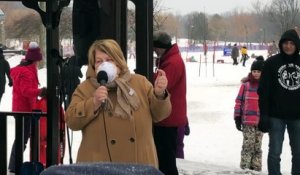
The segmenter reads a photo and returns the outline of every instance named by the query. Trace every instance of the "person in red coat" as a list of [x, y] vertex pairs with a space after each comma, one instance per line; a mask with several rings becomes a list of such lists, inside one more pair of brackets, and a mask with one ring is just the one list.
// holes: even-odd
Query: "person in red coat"
[[[167, 118], [158, 123], [154, 123], [154, 138], [157, 150], [158, 157], [159, 163], [159, 168], [164, 174], [169, 175], [177, 175], [178, 173], [176, 163], [176, 159], [178, 132], [178, 128], [186, 126], [187, 122], [187, 114], [186, 91], [186, 74], [185, 65], [182, 58], [177, 44], [172, 44], [170, 35], [163, 31], [159, 31], [154, 33], [153, 40], [153, 48], [158, 57], [157, 62], [157, 68], [165, 71], [168, 82], [167, 90], [171, 95], [172, 112]], [[158, 73], [154, 73], [154, 81], [156, 78]]]
[[[34, 106], [38, 96], [46, 96], [46, 87], [38, 88], [39, 84], [38, 75], [38, 62], [42, 60], [42, 55], [38, 46], [37, 42], [31, 42], [30, 44], [24, 60], [22, 60], [20, 64], [10, 70], [10, 74], [13, 81], [12, 100], [12, 111], [17, 112], [32, 112]], [[24, 117], [24, 149], [30, 136], [30, 117]], [[9, 172], [15, 172], [15, 140], [14, 142], [11, 153], [9, 164]]]

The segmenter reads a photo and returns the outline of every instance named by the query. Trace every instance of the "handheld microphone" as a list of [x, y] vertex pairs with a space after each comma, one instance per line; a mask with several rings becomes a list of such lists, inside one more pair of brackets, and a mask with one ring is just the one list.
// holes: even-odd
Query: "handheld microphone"
[[[105, 86], [106, 85], [108, 80], [108, 76], [106, 72], [104, 71], [99, 71], [97, 74], [97, 81], [101, 86]], [[104, 100], [103, 99], [101, 106], [102, 107], [104, 107], [106, 105], [106, 101]]]
[[108, 80], [108, 76], [106, 72], [104, 71], [99, 71], [97, 74], [97, 81], [101, 86], [105, 86], [106, 85]]

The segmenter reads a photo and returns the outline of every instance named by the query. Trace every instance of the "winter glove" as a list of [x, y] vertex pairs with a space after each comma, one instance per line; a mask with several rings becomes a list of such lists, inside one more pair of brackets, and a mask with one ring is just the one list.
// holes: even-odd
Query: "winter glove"
[[267, 133], [269, 131], [270, 125], [269, 116], [265, 115], [261, 115], [259, 121], [258, 126], [258, 130], [259, 130], [264, 133]]
[[186, 124], [184, 128], [184, 135], [188, 136], [190, 133], [190, 129], [189, 124]]
[[242, 126], [241, 117], [236, 117], [235, 120], [236, 129], [240, 131], [242, 131]]
[[8, 86], [11, 87], [13, 86], [13, 82], [11, 81], [9, 81]]
[[39, 96], [42, 98], [47, 96], [47, 89], [48, 88], [45, 87], [41, 88], [41, 90]]

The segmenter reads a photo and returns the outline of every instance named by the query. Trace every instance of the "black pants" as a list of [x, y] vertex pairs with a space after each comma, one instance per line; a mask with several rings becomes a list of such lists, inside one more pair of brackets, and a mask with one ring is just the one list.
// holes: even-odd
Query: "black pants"
[[237, 57], [232, 58], [233, 60], [233, 65], [238, 65]]
[[159, 170], [163, 172], [166, 175], [178, 175], [178, 170], [176, 164], [176, 157], [177, 137], [177, 127], [168, 127], [154, 126], [154, 138], [157, 151], [158, 158], [159, 164]]
[[245, 64], [248, 58], [247, 59], [248, 55], [243, 54], [242, 57], [243, 62], [243, 66], [245, 66]]
[[[26, 144], [30, 136], [30, 133], [31, 117], [24, 117], [24, 144], [23, 142], [24, 146], [24, 152], [26, 148]], [[9, 165], [8, 169], [12, 172], [16, 172], [15, 167], [16, 150], [15, 143], [15, 139], [13, 145], [14, 146], [12, 146], [10, 158]]]

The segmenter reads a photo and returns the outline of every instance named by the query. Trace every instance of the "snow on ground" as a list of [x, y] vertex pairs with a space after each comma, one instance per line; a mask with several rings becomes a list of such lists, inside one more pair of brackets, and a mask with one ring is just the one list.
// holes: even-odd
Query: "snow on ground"
[[[181, 53], [184, 59], [193, 56], [198, 62], [201, 54], [201, 64], [197, 62], [186, 62], [187, 80], [187, 90], [188, 112], [191, 134], [185, 138], [185, 160], [178, 160], [178, 166], [181, 175], [197, 175], [248, 174], [255, 174], [251, 172], [242, 171], [239, 167], [241, 146], [242, 146], [242, 133], [237, 131], [234, 124], [233, 115], [234, 100], [238, 92], [241, 78], [247, 75], [250, 70], [250, 65], [254, 59], [249, 59], [244, 68], [241, 64], [233, 67], [231, 58], [222, 56], [222, 52], [219, 51], [215, 53], [215, 60], [221, 59], [225, 60], [225, 64], [212, 64], [213, 53], [209, 52], [207, 56], [207, 65], [205, 62], [205, 58], [202, 53], [185, 53]], [[284, 143], [281, 163], [282, 169], [285, 175], [290, 174], [291, 164], [291, 155], [290, 148], [288, 144], [288, 136]], [[11, 88], [6, 85], [6, 92], [3, 97], [0, 107], [0, 111], [11, 111]], [[262, 175], [267, 173], [268, 134], [265, 134], [263, 140], [263, 171]], [[73, 160], [76, 161], [76, 153], [80, 143], [81, 137], [81, 132], [72, 132], [73, 139], [72, 154]], [[8, 121], [8, 126], [9, 130], [8, 134], [8, 159], [14, 136], [14, 121], [11, 117]], [[41, 86], [46, 86], [46, 70], [41, 68], [39, 75]], [[12, 67], [18, 64], [20, 60], [20, 55], [7, 59]], [[266, 56], [267, 51], [249, 51], [249, 55], [253, 54]], [[65, 153], [64, 163], [69, 164], [69, 154], [67, 149]], [[129, 59], [128, 64], [132, 71], [134, 68], [134, 59]], [[28, 148], [24, 155], [26, 160], [28, 160]], [[86, 67], [83, 67], [82, 70], [85, 75]]]

